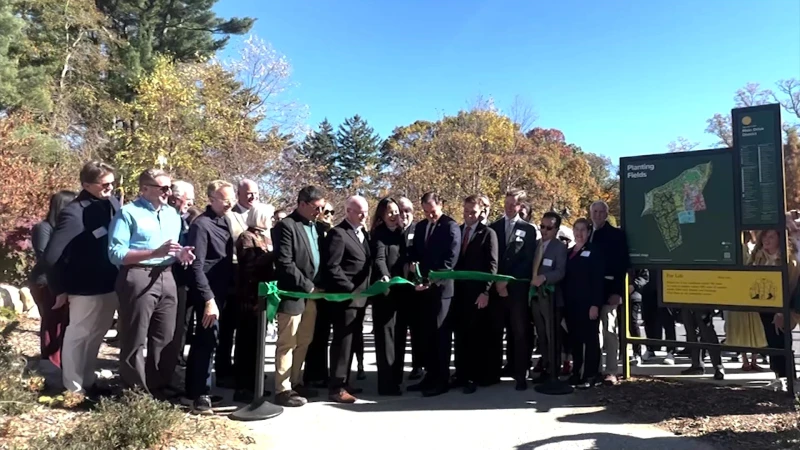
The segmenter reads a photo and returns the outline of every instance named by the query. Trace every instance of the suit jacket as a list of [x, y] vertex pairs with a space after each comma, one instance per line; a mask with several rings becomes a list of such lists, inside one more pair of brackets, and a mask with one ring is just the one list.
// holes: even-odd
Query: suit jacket
[[588, 320], [588, 309], [592, 306], [601, 307], [606, 304], [606, 299], [603, 294], [605, 264], [603, 254], [594, 248], [592, 244], [588, 243], [581, 248], [569, 252], [564, 279], [561, 284], [563, 301], [567, 314], [573, 314], [578, 318]]
[[405, 263], [405, 259], [403, 253], [405, 249], [405, 233], [398, 229], [391, 231], [385, 224], [381, 224], [374, 231], [371, 237], [372, 249], [372, 253], [374, 257], [374, 266], [372, 279], [376, 281], [386, 277], [404, 276], [403, 267]]
[[[560, 284], [564, 277], [566, 272], [566, 266], [568, 258], [568, 251], [566, 245], [561, 241], [554, 237], [547, 245], [542, 256], [542, 260], [539, 266], [538, 275], [543, 275], [546, 279], [545, 284], [555, 286], [555, 298], [557, 306], [563, 304], [561, 293]], [[540, 241], [538, 245], [543, 245], [544, 241]]]
[[605, 288], [607, 297], [613, 294], [623, 296], [627, 287], [625, 283], [625, 276], [630, 266], [630, 258], [626, 235], [624, 231], [611, 225], [607, 221], [602, 228], [597, 229], [593, 229], [590, 240], [596, 247], [599, 247], [606, 259], [605, 264], [606, 277]]
[[69, 203], [59, 215], [56, 227], [53, 231], [44, 253], [45, 270], [50, 289], [56, 295], [63, 293], [74, 295], [98, 295], [114, 292], [118, 268], [110, 262], [108, 255], [109, 237], [109, 228], [112, 217], [118, 212], [121, 206], [117, 198], [101, 199], [95, 197], [84, 190], [78, 194], [75, 200]]
[[[459, 257], [455, 270], [474, 271], [496, 274], [498, 265], [498, 242], [496, 232], [485, 225], [478, 223], [465, 250]], [[489, 294], [492, 282], [462, 281], [456, 281], [455, 286], [456, 296], [467, 301], [472, 301], [482, 293]], [[461, 225], [460, 229], [463, 237], [465, 225]]]
[[[435, 225], [432, 233], [426, 244], [426, 234], [429, 221], [425, 220], [416, 225], [414, 233], [412, 259], [419, 263], [421, 276], [426, 279], [430, 271], [453, 270], [457, 263], [460, 251], [461, 239], [461, 233], [458, 225], [455, 220], [446, 215], [442, 215]], [[442, 298], [452, 298], [454, 291], [454, 285], [453, 280], [442, 280], [436, 283], [442, 287]]]
[[[308, 235], [304, 228], [305, 224], [313, 223], [306, 220], [296, 210], [294, 212], [279, 222], [273, 229], [273, 245], [276, 255], [275, 266], [278, 285], [282, 290], [311, 293], [321, 278], [324, 243], [319, 227], [315, 226], [318, 238], [317, 243], [320, 250], [320, 267], [315, 267]], [[294, 315], [302, 314], [305, 308], [306, 299], [299, 299], [283, 298], [278, 307], [278, 312]]]
[[[499, 262], [497, 273], [512, 276], [518, 278], [530, 278], [533, 268], [533, 263], [537, 241], [537, 233], [533, 225], [522, 220], [517, 220], [513, 230], [514, 235], [509, 244], [505, 229], [505, 217], [503, 217], [489, 226], [496, 232], [499, 247], [498, 252]], [[513, 287], [519, 283], [512, 283], [508, 285]]]
[[[322, 265], [324, 269], [324, 283], [326, 292], [337, 293], [352, 293], [369, 288], [371, 270], [373, 262], [370, 246], [370, 239], [366, 230], [362, 230], [365, 239], [361, 243], [355, 233], [355, 228], [346, 221], [343, 221], [329, 231], [325, 240], [326, 249], [324, 261]], [[358, 298], [351, 301], [349, 307], [365, 307], [367, 298]]]

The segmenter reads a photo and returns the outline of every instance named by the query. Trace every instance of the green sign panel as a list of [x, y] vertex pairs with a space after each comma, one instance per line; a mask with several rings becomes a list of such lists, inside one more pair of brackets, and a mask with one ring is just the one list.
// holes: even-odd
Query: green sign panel
[[734, 146], [738, 149], [740, 169], [739, 197], [742, 226], [782, 226], [784, 213], [782, 152], [781, 133], [780, 110], [778, 104], [765, 107], [734, 109], [732, 115], [734, 138]]
[[738, 243], [734, 198], [732, 194], [734, 183], [734, 160], [732, 149], [720, 149], [624, 158], [620, 159], [620, 170], [623, 211], [623, 225], [627, 235], [632, 265], [687, 266], [735, 265]]

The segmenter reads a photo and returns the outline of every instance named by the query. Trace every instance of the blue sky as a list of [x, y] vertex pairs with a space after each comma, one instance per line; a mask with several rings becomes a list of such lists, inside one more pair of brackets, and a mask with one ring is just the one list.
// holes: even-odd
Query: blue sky
[[568, 141], [618, 162], [618, 157], [663, 152], [668, 142], [682, 135], [708, 148], [716, 139], [705, 132], [705, 120], [716, 112], [730, 111], [735, 91], [750, 81], [772, 88], [778, 79], [800, 78], [800, 2], [796, 0], [605, 0], [520, 1], [492, 0], [338, 0], [221, 0], [214, 9], [222, 16], [248, 16], [258, 18], [253, 31], [288, 57], [294, 69], [293, 80], [299, 84], [289, 95], [309, 107], [312, 127], [327, 116], [335, 125], [350, 115], [360, 114], [385, 138], [394, 128], [420, 119], [433, 120], [467, 107], [480, 95], [493, 98], [499, 109], [509, 106], [518, 95], [532, 105], [538, 117], [536, 126], [561, 129]]

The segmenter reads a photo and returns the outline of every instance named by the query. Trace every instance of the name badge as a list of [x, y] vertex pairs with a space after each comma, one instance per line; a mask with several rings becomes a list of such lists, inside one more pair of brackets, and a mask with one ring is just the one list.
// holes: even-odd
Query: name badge
[[606, 280], [610, 280], [613, 281], [614, 279], [614, 277], [612, 276], [606, 276], [604, 277]]
[[100, 227], [98, 228], [91, 233], [98, 239], [108, 234], [108, 230], [104, 227]]
[[586, 250], [588, 251], [585, 251], [581, 252], [580, 256], [585, 257], [589, 257], [590, 255], [590, 251]]
[[515, 236], [515, 241], [518, 242], [524, 242], [523, 238], [519, 236], [517, 236], [516, 238]]
[[553, 261], [552, 260], [548, 258], [544, 258], [542, 264], [543, 266], [548, 267], [552, 267], [553, 263]]
[[519, 230], [517, 230], [515, 231], [515, 235], [519, 237], [524, 238], [526, 235], [526, 231], [517, 229]]

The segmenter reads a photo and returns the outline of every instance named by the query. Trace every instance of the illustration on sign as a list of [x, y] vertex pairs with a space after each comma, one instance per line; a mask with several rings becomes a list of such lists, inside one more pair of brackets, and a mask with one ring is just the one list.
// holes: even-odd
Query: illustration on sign
[[770, 300], [774, 298], [778, 288], [773, 282], [765, 278], [761, 278], [754, 281], [750, 288], [750, 298], [754, 300]]
[[696, 220], [696, 212], [707, 210], [703, 191], [712, 173], [712, 166], [711, 161], [686, 170], [677, 177], [645, 194], [645, 206], [640, 216], [653, 215], [665, 245], [670, 252], [680, 246], [683, 242], [680, 224], [694, 224]]

